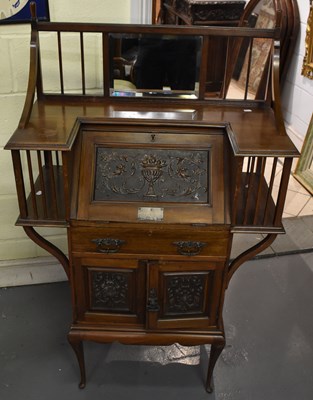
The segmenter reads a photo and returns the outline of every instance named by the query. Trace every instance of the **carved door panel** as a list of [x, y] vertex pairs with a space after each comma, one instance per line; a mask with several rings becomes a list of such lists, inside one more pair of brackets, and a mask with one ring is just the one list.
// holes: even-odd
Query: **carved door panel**
[[223, 266], [223, 262], [186, 262], [170, 261], [168, 262], [149, 262], [148, 269], [147, 312], [147, 324], [149, 329], [173, 329], [182, 328], [204, 329], [216, 326], [217, 322], [217, 314], [220, 298], [222, 284]]
[[75, 292], [74, 297], [76, 316], [77, 321], [81, 322], [101, 324], [101, 323], [109, 325], [110, 323], [128, 325], [134, 325], [143, 324], [144, 320], [146, 270], [144, 265], [140, 264], [137, 260], [118, 260], [106, 258], [75, 258], [73, 261], [73, 273]]

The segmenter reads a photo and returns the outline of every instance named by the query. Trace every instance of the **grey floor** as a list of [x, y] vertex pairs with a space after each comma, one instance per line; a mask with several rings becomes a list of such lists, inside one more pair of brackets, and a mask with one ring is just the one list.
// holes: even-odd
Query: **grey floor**
[[[286, 234], [278, 235], [273, 244], [258, 256], [262, 258], [280, 255], [288, 255], [300, 253], [311, 252], [313, 251], [313, 215], [308, 215], [308, 216], [284, 218], [283, 223]], [[234, 238], [232, 249], [232, 257], [234, 257], [246, 250], [250, 247], [260, 242], [265, 236], [261, 234], [236, 234]]]
[[263, 400], [311, 400], [313, 396], [313, 253], [293, 255], [266, 258], [248, 262], [235, 274], [227, 292], [224, 315], [227, 343], [215, 369], [214, 379], [215, 391], [210, 395], [206, 393], [203, 386], [207, 364], [207, 350], [204, 346], [187, 348], [178, 346], [162, 347], [141, 347], [137, 346], [86, 344], [87, 387], [83, 390], [78, 389], [78, 369], [74, 355], [66, 340], [66, 336], [71, 318], [69, 284], [62, 283], [4, 289], [0, 289], [0, 400], [22, 400], [105, 399], [110, 400], [129, 399], [152, 399]]

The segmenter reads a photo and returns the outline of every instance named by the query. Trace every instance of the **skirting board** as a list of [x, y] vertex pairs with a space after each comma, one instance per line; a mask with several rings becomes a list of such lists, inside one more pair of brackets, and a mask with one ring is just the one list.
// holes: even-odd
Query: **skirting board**
[[0, 261], [0, 287], [7, 287], [29, 285], [55, 282], [66, 281], [67, 277], [60, 263], [59, 263], [52, 257], [40, 257], [36, 258], [15, 260]]

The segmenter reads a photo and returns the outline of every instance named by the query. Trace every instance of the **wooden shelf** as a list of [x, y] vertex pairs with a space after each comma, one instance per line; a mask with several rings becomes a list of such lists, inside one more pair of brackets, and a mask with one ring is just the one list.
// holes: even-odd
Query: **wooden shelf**
[[38, 177], [34, 185], [34, 191], [30, 193], [27, 199], [27, 206], [28, 214], [25, 218], [20, 215], [15, 225], [22, 226], [68, 226], [65, 217], [65, 207], [63, 183], [63, 170], [62, 166], [54, 166], [52, 169], [43, 165], [42, 174], [42, 178]]
[[238, 199], [236, 203], [236, 210], [234, 210], [235, 216], [234, 221], [233, 232], [275, 232], [279, 233], [284, 232], [282, 225], [274, 224], [276, 205], [270, 192], [269, 194], [269, 187], [264, 177], [254, 173], [252, 174], [242, 173], [240, 190], [238, 192]]

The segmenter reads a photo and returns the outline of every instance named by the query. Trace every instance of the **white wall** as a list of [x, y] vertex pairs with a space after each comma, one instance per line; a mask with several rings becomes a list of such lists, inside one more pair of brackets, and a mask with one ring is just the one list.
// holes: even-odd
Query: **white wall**
[[307, 131], [308, 125], [310, 121], [313, 110], [313, 81], [301, 75], [302, 64], [305, 51], [305, 47], [306, 25], [310, 7], [309, 0], [298, 0], [299, 10], [300, 10], [301, 28], [294, 54], [289, 70], [282, 95], [284, 114], [288, 133], [298, 148], [300, 150]]
[[49, 0], [50, 16], [51, 21], [82, 22], [94, 22], [117, 23], [130, 23], [131, 7], [131, 0], [76, 0], [72, 1], [56, 0]]
[[131, 22], [137, 24], [150, 24], [151, 22], [152, 10], [152, 0], [132, 0], [131, 3]]

